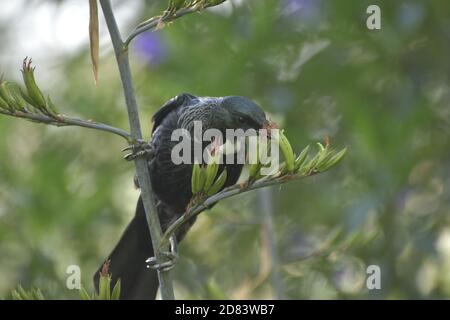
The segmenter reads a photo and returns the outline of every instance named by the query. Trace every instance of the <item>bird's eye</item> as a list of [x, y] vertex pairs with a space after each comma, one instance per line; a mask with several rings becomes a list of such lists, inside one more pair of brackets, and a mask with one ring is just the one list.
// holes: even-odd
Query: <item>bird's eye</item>
[[244, 124], [246, 121], [244, 117], [240, 116], [238, 118], [238, 122], [242, 124]]

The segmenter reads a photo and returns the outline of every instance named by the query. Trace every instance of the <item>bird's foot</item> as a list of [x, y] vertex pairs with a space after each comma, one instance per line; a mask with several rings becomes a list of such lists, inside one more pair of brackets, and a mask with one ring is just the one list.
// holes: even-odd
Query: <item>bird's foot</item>
[[173, 234], [170, 238], [170, 250], [169, 252], [163, 251], [160, 252], [160, 255], [164, 257], [166, 261], [162, 261], [157, 258], [159, 257], [151, 257], [146, 260], [147, 266], [147, 268], [149, 268], [162, 271], [166, 271], [170, 270], [175, 266], [178, 259], [178, 255], [177, 242], [176, 238]]
[[123, 158], [128, 161], [132, 161], [139, 157], [144, 157], [148, 159], [149, 159], [153, 158], [154, 154], [154, 150], [151, 144], [143, 140], [139, 140], [123, 149], [122, 148], [122, 152], [129, 151]]

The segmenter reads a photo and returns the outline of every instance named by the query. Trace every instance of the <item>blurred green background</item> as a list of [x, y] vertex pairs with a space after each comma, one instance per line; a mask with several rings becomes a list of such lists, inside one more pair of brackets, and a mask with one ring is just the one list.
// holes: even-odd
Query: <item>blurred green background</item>
[[[158, 32], [140, 35], [131, 49], [132, 64], [145, 134], [149, 137], [152, 115], [164, 101], [181, 92], [211, 96], [244, 95], [258, 102], [276, 120], [281, 122], [296, 150], [329, 136], [334, 147], [349, 147], [345, 161], [326, 174], [226, 200], [209, 212], [202, 214], [180, 248], [181, 257], [174, 271], [176, 297], [189, 299], [242, 298], [332, 299], [339, 298], [448, 298], [450, 294], [450, 98], [449, 85], [450, 63], [450, 1], [413, 1], [240, 0], [200, 14], [188, 15]], [[120, 150], [125, 144], [120, 138], [106, 133], [77, 128], [55, 128], [0, 116], [0, 296], [6, 297], [17, 284], [40, 287], [48, 298], [78, 298], [78, 292], [66, 289], [67, 266], [80, 265], [83, 284], [92, 291], [91, 276], [115, 244], [133, 214], [138, 191], [133, 188], [133, 165], [122, 160]], [[101, 59], [98, 88], [93, 83], [88, 46], [88, 2], [68, 1], [11, 1], [0, 13], [0, 68], [6, 79], [20, 79], [20, 63], [26, 55], [34, 57], [38, 81], [63, 113], [93, 119], [128, 129], [119, 76], [104, 23], [101, 17]], [[123, 34], [141, 21], [162, 11], [167, 1], [113, 1]], [[382, 30], [370, 31], [366, 26], [368, 4], [379, 4], [382, 15]], [[377, 264], [381, 269], [381, 290], [369, 290], [366, 286], [366, 267]], [[274, 247], [279, 261], [271, 260], [270, 248]]]

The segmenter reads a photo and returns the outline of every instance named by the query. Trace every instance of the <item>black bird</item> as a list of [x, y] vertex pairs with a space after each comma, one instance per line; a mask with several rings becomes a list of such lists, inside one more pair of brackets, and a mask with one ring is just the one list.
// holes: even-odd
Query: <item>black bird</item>
[[[149, 166], [156, 205], [163, 232], [167, 229], [169, 225], [183, 214], [192, 197], [191, 186], [192, 165], [188, 164], [175, 165], [171, 159], [172, 149], [179, 141], [171, 141], [172, 132], [176, 129], [184, 128], [192, 133], [194, 121], [202, 121], [202, 129], [216, 128], [225, 133], [226, 129], [258, 129], [270, 127], [263, 110], [256, 104], [247, 98], [238, 96], [218, 97], [198, 97], [188, 94], [181, 94], [165, 103], [153, 117], [154, 122], [151, 143], [155, 155], [149, 162]], [[109, 256], [110, 264], [109, 270], [114, 283], [121, 278], [121, 299], [155, 299], [158, 287], [157, 271], [147, 268], [145, 260], [153, 255], [151, 240], [145, 217], [145, 213], [141, 197], [139, 196], [135, 216], [126, 229], [117, 245]], [[241, 173], [242, 165], [238, 164], [226, 164], [227, 178], [224, 188], [236, 183]], [[185, 227], [176, 234], [177, 241], [181, 241], [194, 222], [194, 217]], [[98, 281], [101, 266], [94, 277], [95, 288], [98, 288]]]

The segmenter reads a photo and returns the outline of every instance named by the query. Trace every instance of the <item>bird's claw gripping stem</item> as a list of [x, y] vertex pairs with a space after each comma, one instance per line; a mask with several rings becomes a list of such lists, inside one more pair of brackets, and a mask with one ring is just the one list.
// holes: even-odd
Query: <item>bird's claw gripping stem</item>
[[154, 152], [153, 148], [151, 144], [143, 140], [136, 140], [136, 142], [122, 149], [122, 152], [129, 151], [123, 158], [128, 161], [132, 161], [139, 157], [144, 157], [149, 159], [153, 157], [154, 153]]
[[161, 261], [156, 257], [152, 257], [148, 258], [145, 262], [147, 263], [147, 268], [149, 268], [162, 271], [167, 271], [171, 269], [175, 266], [178, 259], [178, 255], [177, 242], [176, 238], [173, 234], [170, 238], [170, 252], [162, 251], [160, 253], [161, 256], [165, 257], [166, 261]]

